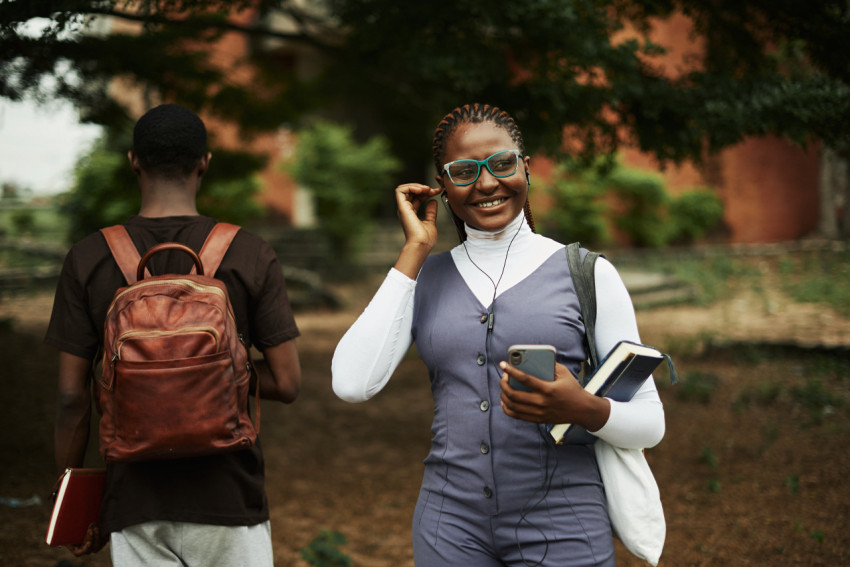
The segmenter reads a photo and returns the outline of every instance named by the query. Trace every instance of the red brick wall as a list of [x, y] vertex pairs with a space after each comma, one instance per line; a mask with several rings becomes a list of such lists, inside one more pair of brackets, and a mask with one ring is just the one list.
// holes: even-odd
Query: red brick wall
[[[796, 239], [808, 235], [816, 228], [818, 217], [819, 144], [812, 144], [806, 150], [783, 139], [772, 137], [748, 139], [713, 156], [708, 156], [701, 166], [686, 162], [678, 167], [669, 166], [661, 172], [667, 181], [671, 193], [677, 194], [688, 188], [699, 186], [715, 188], [724, 203], [726, 223], [730, 231], [730, 242], [739, 243], [772, 242]], [[692, 41], [690, 22], [683, 16], [676, 16], [667, 21], [657, 23], [653, 38], [659, 43], [669, 47], [669, 52], [662, 59], [660, 66], [668, 76], [675, 76], [694, 65], [693, 56], [699, 53], [700, 45]], [[653, 158], [635, 150], [627, 150], [621, 155], [624, 165], [659, 170]]]

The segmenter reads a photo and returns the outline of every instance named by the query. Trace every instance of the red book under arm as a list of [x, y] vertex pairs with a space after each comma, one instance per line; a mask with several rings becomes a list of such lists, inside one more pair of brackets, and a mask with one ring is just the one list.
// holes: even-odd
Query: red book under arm
[[78, 545], [84, 542], [86, 532], [90, 524], [98, 522], [105, 479], [105, 469], [68, 468], [60, 479], [55, 501], [47, 531], [46, 543], [52, 546]]

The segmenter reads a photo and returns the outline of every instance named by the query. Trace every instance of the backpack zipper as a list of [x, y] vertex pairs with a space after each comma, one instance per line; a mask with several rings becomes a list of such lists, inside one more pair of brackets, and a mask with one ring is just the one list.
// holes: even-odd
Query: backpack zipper
[[137, 289], [151, 285], [161, 285], [165, 283], [192, 288], [197, 291], [208, 292], [214, 293], [224, 298], [225, 294], [221, 288], [215, 286], [200, 284], [192, 280], [179, 278], [166, 281], [161, 280], [155, 281], [141, 281], [127, 287], [115, 296], [110, 304], [108, 311], [111, 311], [113, 306], [124, 294]]
[[113, 363], [120, 359], [120, 352], [123, 344], [129, 340], [140, 338], [149, 338], [164, 337], [187, 333], [206, 333], [210, 335], [214, 338], [216, 349], [220, 346], [220, 336], [216, 329], [208, 326], [198, 326], [194, 327], [183, 327], [176, 329], [165, 331], [157, 330], [135, 331], [130, 331], [121, 335], [116, 341], [113, 351], [112, 361]]
[[[190, 279], [183, 279], [177, 278], [168, 282], [174, 285], [187, 287], [197, 291], [206, 292], [211, 292], [219, 296], [229, 305], [229, 300], [223, 290], [216, 286], [200, 284]], [[107, 319], [115, 304], [125, 293], [143, 286], [161, 284], [165, 282], [161, 281], [141, 281], [129, 286], [114, 296], [107, 311]], [[116, 341], [116, 347], [111, 358], [113, 364], [121, 357], [119, 356], [120, 344], [126, 334]], [[236, 330], [237, 328], [236, 320], [231, 308], [226, 309], [228, 319]], [[215, 337], [217, 347], [220, 342], [220, 336], [213, 329], [212, 333]], [[247, 345], [245, 340], [239, 332], [238, 336], [240, 341], [247, 350]], [[183, 332], [182, 331], [159, 331], [160, 334]], [[158, 331], [146, 331], [143, 333], [155, 333]], [[197, 330], [209, 329], [211, 328], [201, 328]], [[141, 334], [144, 332], [137, 332]]]

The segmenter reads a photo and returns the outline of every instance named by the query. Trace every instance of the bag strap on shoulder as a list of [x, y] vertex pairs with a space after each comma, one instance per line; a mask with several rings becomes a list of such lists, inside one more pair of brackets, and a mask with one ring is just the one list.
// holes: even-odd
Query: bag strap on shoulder
[[602, 255], [595, 252], [588, 252], [582, 261], [580, 254], [580, 245], [577, 241], [566, 246], [566, 252], [571, 275], [580, 306], [585, 328], [585, 344], [592, 370], [599, 364], [595, 341], [595, 326], [597, 310], [595, 284], [595, 262]]
[[[605, 256], [595, 252], [588, 252], [582, 262], [579, 251], [581, 245], [577, 242], [567, 245], [567, 254], [571, 275], [579, 302], [585, 327], [585, 345], [591, 366], [591, 371], [598, 367], [599, 361], [595, 343], [595, 326], [597, 310], [595, 287], [595, 263], [598, 258]], [[671, 384], [676, 384], [678, 380], [678, 375], [670, 354], [662, 353], [667, 363]], [[585, 376], [589, 376], [590, 372], [585, 372]]]
[[[101, 232], [105, 238], [108, 246], [126, 281], [130, 285], [137, 281], [137, 269], [142, 258], [123, 224], [102, 228]], [[239, 226], [228, 223], [218, 222], [213, 228], [207, 237], [201, 249], [199, 256], [206, 275], [213, 277], [237, 232], [241, 230]], [[143, 276], [148, 279], [151, 275], [146, 267]], [[198, 273], [194, 265], [190, 273]]]
[[[218, 222], [213, 228], [207, 237], [201, 249], [199, 255], [206, 276], [213, 277], [229, 247], [240, 228], [239, 226], [230, 223]], [[194, 266], [191, 273], [196, 273]]]
[[[107, 227], [100, 230], [106, 240], [108, 246], [128, 285], [131, 285], [137, 281], [137, 270], [141, 257], [126, 229], [123, 225], [116, 225]], [[145, 269], [145, 277], [149, 277], [150, 273]]]

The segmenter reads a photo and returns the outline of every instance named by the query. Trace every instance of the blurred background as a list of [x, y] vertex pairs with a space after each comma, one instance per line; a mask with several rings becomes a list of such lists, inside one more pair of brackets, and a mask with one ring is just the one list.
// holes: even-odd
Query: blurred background
[[[109, 565], [106, 553], [81, 560], [42, 544], [53, 479], [52, 432], [56, 353], [41, 344], [62, 259], [70, 243], [101, 227], [122, 221], [139, 207], [137, 187], [126, 161], [134, 121], [150, 107], [169, 101], [197, 110], [208, 125], [213, 161], [200, 196], [201, 213], [248, 227], [270, 241], [280, 256], [303, 336], [299, 341], [307, 384], [297, 404], [263, 413], [278, 565], [412, 565], [408, 528], [427, 445], [431, 411], [426, 372], [412, 355], [387, 390], [364, 407], [341, 404], [329, 390], [332, 348], [392, 265], [402, 241], [392, 189], [401, 182], [434, 183], [431, 136], [442, 115], [474, 101], [499, 106], [516, 117], [532, 160], [531, 204], [539, 231], [564, 243], [574, 241], [605, 253], [618, 267], [636, 305], [643, 340], [673, 354], [683, 381], [673, 388], [656, 376], [669, 417], [667, 438], [647, 455], [659, 481], [668, 519], [668, 543], [662, 565], [837, 565], [850, 563], [850, 491], [847, 487], [850, 377], [850, 42], [850, 4], [845, 0], [710, 0], [435, 0], [421, 3], [392, 0], [4, 0], [0, 5], [0, 383], [7, 407], [0, 414], [0, 523], [0, 563], [11, 565]], [[440, 251], [457, 243], [442, 214]], [[621, 565], [636, 564], [621, 550]]]

